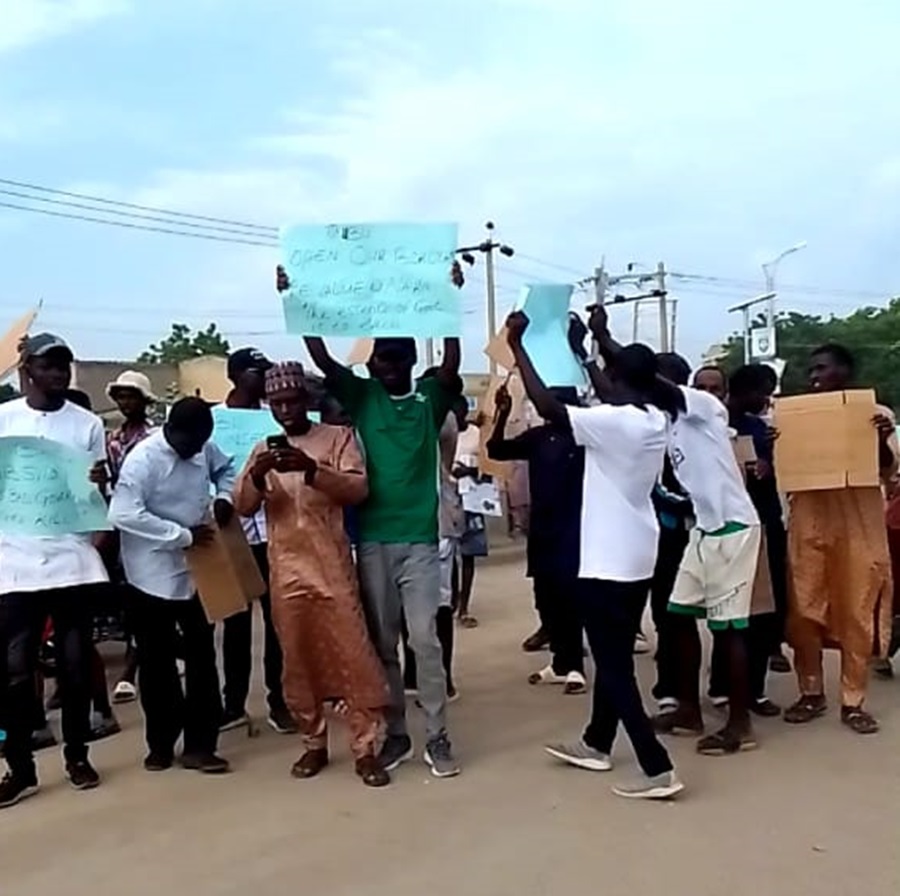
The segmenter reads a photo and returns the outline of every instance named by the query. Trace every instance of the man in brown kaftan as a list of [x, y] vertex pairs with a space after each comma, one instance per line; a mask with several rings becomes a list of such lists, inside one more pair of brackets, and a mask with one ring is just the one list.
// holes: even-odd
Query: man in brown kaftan
[[[805, 724], [825, 712], [822, 654], [824, 645], [839, 646], [841, 653], [841, 719], [851, 730], [864, 735], [878, 731], [877, 721], [863, 708], [868, 682], [869, 663], [873, 656], [883, 656], [890, 630], [891, 570], [885, 524], [885, 500], [881, 487], [873, 486], [802, 492], [790, 495], [788, 537], [790, 579], [788, 638], [793, 648], [801, 698], [785, 712], [785, 721]], [[850, 388], [854, 367], [852, 355], [840, 345], [826, 345], [812, 354], [809, 382], [813, 391], [835, 391]], [[892, 412], [878, 405], [872, 423], [878, 433], [879, 459], [882, 478], [886, 483], [897, 471], [898, 452]]]
[[287, 435], [256, 446], [235, 486], [234, 501], [237, 512], [246, 517], [264, 507], [267, 519], [273, 620], [284, 653], [284, 697], [300, 728], [306, 750], [291, 770], [295, 777], [314, 777], [328, 764], [325, 702], [338, 696], [345, 704], [357, 774], [371, 787], [389, 783], [389, 777], [376, 760], [383, 730], [383, 709], [390, 700], [383, 671], [369, 639], [359, 599], [356, 575], [343, 522], [343, 506], [361, 503], [367, 493], [365, 466], [351, 429], [311, 423], [306, 414], [306, 389], [300, 364], [276, 364], [266, 377], [267, 396], [273, 415]]

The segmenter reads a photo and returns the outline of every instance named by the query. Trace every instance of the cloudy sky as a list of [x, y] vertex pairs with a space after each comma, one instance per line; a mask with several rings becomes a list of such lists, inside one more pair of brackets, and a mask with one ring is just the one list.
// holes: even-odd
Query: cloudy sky
[[[900, 120], [895, 107], [900, 78], [900, 6], [893, 0], [827, 5], [807, 0], [429, 0], [298, 0], [0, 0], [0, 178], [135, 203], [270, 226], [299, 221], [459, 220], [463, 240], [477, 243], [489, 218], [518, 254], [501, 265], [499, 299], [505, 309], [526, 280], [571, 280], [590, 274], [603, 257], [615, 272], [630, 262], [705, 277], [670, 281], [678, 304], [678, 348], [694, 358], [738, 324], [726, 307], [763, 290], [759, 262], [803, 239], [809, 247], [781, 264], [782, 307], [836, 314], [900, 292], [896, 256], [900, 225]], [[216, 319], [235, 345], [255, 342], [281, 358], [295, 354], [296, 339], [283, 335], [279, 301], [271, 288], [277, 249], [113, 227], [0, 207], [0, 329], [43, 296], [43, 326], [67, 335], [81, 356], [131, 358], [178, 320], [197, 326]], [[467, 369], [479, 369], [485, 324], [483, 268], [474, 269], [465, 293]], [[0, 183], [0, 203], [89, 216], [96, 213], [9, 195], [30, 191]], [[648, 308], [641, 318], [641, 338], [655, 340], [655, 314]], [[621, 310], [614, 322], [629, 335], [630, 313]]]

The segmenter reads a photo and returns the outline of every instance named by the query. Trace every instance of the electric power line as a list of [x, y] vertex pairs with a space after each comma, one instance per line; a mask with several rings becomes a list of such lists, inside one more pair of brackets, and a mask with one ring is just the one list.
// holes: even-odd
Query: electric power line
[[[98, 203], [100, 207], [1, 189], [0, 193], [16, 198], [116, 216], [131, 220], [113, 220], [22, 205], [0, 201], [0, 207], [55, 217], [129, 229], [224, 243], [277, 248], [277, 227], [117, 200], [0, 177], [0, 184], [30, 191]], [[794, 294], [814, 296], [829, 296], [854, 300], [870, 299], [882, 302], [893, 294], [888, 290], [828, 288], [802, 284], [786, 284], [779, 287], [779, 295]], [[712, 290], [751, 290], [760, 288], [754, 280], [672, 271], [669, 276], [681, 281], [704, 284]], [[551, 269], [578, 276], [582, 273], [573, 268], [518, 252], [517, 257]], [[520, 280], [547, 279], [528, 271], [504, 265], [503, 273]], [[172, 226], [159, 227], [136, 223], [131, 221], [151, 221]], [[513, 292], [517, 288], [501, 286], [499, 290]], [[147, 215], [125, 210], [154, 213]]]
[[135, 224], [124, 221], [114, 221], [77, 214], [60, 212], [44, 209], [34, 208], [0, 201], [0, 207], [41, 214], [58, 218], [63, 218], [90, 222], [134, 230], [140, 230], [218, 242], [248, 245], [269, 248], [276, 248], [277, 244], [225, 237], [216, 236], [211, 234], [193, 233], [146, 225]]
[[279, 229], [268, 225], [262, 225], [237, 221], [221, 218], [159, 208], [100, 197], [7, 179], [0, 178], [0, 184], [26, 189], [38, 192], [47, 193], [91, 201], [107, 205], [165, 214], [172, 216], [220, 224], [226, 224], [266, 232], [271, 232], [277, 236]]
[[[221, 232], [241, 236], [249, 236], [260, 238], [259, 234], [247, 230], [215, 225], [197, 223], [190, 221], [178, 221], [166, 216], [140, 214], [112, 209], [99, 209], [95, 206], [87, 203], [75, 202], [44, 197], [36, 197], [29, 194], [0, 188], [0, 194], [35, 202], [40, 202], [63, 207], [67, 207], [90, 211], [98, 211], [104, 214], [117, 215], [130, 219], [150, 221], [171, 224], [180, 227], [188, 227], [203, 230]], [[273, 240], [272, 245], [277, 245], [277, 241]]]

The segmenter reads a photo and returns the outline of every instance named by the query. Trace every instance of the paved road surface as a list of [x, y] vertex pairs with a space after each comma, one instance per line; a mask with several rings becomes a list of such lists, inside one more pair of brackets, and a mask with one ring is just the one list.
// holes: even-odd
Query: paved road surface
[[[724, 760], [696, 756], [689, 741], [678, 741], [673, 749], [689, 791], [673, 805], [624, 802], [608, 792], [610, 783], [634, 767], [628, 747], [618, 745], [618, 768], [607, 776], [556, 767], [542, 752], [541, 743], [560, 735], [577, 734], [586, 715], [587, 699], [529, 687], [524, 680], [535, 662], [517, 646], [533, 625], [529, 595], [516, 563], [503, 563], [480, 571], [474, 608], [483, 625], [458, 634], [461, 701], [452, 708], [452, 733], [466, 767], [462, 778], [445, 781], [432, 780], [419, 762], [403, 767], [389, 790], [369, 791], [355, 778], [340, 728], [335, 731], [334, 765], [315, 781], [299, 782], [287, 776], [298, 745], [269, 731], [252, 741], [235, 732], [224, 736], [223, 750], [237, 769], [228, 779], [210, 779], [179, 770], [152, 776], [139, 769], [142, 750], [138, 710], [128, 706], [120, 714], [127, 731], [94, 750], [105, 785], [94, 793], [72, 793], [63, 781], [57, 756], [45, 754], [41, 763], [44, 789], [38, 797], [0, 815], [0, 892], [5, 896], [182, 896], [277, 896], [296, 893], [335, 896], [562, 896], [640, 894], [668, 896], [897, 896], [900, 892], [900, 683], [876, 683], [870, 704], [883, 720], [883, 734], [865, 740], [842, 729], [834, 712], [813, 727], [797, 730], [777, 720], [760, 723], [761, 750]], [[793, 678], [782, 675], [772, 690], [784, 702], [793, 695]], [[638, 661], [645, 686], [650, 682], [653, 662], [647, 656]]]

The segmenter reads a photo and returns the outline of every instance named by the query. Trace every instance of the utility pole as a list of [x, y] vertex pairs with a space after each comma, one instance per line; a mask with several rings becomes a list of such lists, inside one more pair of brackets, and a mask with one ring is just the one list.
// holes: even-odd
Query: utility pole
[[610, 304], [634, 302], [632, 323], [633, 333], [633, 341], [638, 341], [639, 308], [641, 301], [652, 299], [657, 300], [659, 311], [659, 346], [661, 352], [669, 351], [675, 344], [674, 304], [673, 307], [673, 318], [670, 325], [667, 300], [666, 277], [667, 273], [664, 262], [658, 262], [656, 273], [636, 272], [637, 263], [628, 263], [625, 273], [618, 275], [610, 275], [601, 268], [595, 270], [594, 283], [596, 291], [601, 271], [603, 275], [603, 295], [605, 300], [606, 288], [626, 284], [640, 288], [650, 284], [655, 284], [648, 292], [643, 292], [636, 295], [613, 294]]
[[[601, 306], [605, 304], [607, 288], [608, 288], [608, 275], [605, 269], [605, 258], [601, 260], [600, 266], [594, 269], [593, 286], [594, 284], [594, 304]], [[599, 345], [596, 339], [591, 335], [591, 358], [595, 361], [599, 362], [600, 358]]]
[[[514, 248], [493, 240], [495, 225], [491, 220], [485, 223], [486, 239], [479, 244], [460, 248], [455, 251], [468, 265], [475, 265], [475, 252], [479, 252], [485, 256], [485, 269], [488, 341], [497, 334], [494, 253], [495, 249], [508, 258], [514, 256]], [[497, 375], [497, 364], [492, 357], [489, 361], [489, 367], [491, 375]]]
[[656, 275], [659, 310], [660, 350], [663, 354], [669, 351], [669, 342], [666, 282], [666, 271], [664, 262], [660, 261], [657, 266], [657, 271]]

